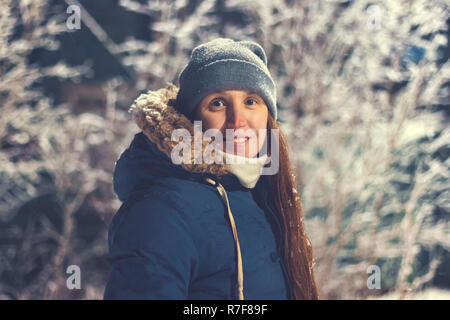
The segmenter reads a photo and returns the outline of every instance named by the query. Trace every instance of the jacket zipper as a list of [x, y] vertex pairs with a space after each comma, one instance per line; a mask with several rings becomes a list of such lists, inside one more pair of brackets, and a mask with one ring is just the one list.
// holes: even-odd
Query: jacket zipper
[[[288, 295], [288, 299], [292, 300], [293, 298], [292, 291], [291, 287], [289, 283], [289, 279], [287, 271], [284, 264], [284, 254], [280, 254], [281, 251], [280, 248], [283, 248], [284, 239], [283, 232], [280, 221], [274, 211], [271, 207], [268, 201], [268, 199], [265, 194], [264, 196], [264, 200], [265, 206], [275, 221], [277, 225], [279, 232], [279, 240], [277, 243], [277, 248], [278, 254], [280, 257], [280, 265], [285, 279], [285, 283], [287, 287]], [[236, 285], [235, 290], [235, 294], [236, 296], [237, 287]], [[220, 179], [219, 180], [221, 183]]]

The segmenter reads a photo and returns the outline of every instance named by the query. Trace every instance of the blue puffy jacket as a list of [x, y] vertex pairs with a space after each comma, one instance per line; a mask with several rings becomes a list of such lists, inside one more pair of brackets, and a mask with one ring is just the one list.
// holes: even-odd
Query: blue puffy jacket
[[[168, 143], [164, 136], [164, 120], [178, 126], [179, 122], [173, 123], [180, 115], [167, 106], [170, 97], [177, 95], [172, 87], [146, 95], [145, 103], [133, 104], [137, 122], [144, 132], [136, 134], [129, 148], [125, 150], [117, 162], [114, 175], [114, 189], [123, 204], [114, 217], [108, 235], [110, 272], [104, 295], [104, 299], [238, 299], [237, 272], [237, 254], [232, 230], [223, 200], [215, 187], [205, 182], [205, 172], [192, 172], [181, 166], [173, 164], [167, 154], [157, 147]], [[237, 231], [242, 259], [244, 299], [292, 299], [285, 267], [280, 256], [283, 245], [282, 226], [274, 210], [268, 205], [266, 195], [267, 189], [265, 176], [261, 176], [254, 189], [244, 188], [233, 174], [226, 174], [218, 177], [208, 173], [207, 169], [206, 174], [212, 177], [225, 188]], [[153, 119], [158, 119], [161, 130], [152, 130], [143, 122], [142, 117], [155, 116], [153, 106], [165, 109]], [[159, 127], [153, 124], [151, 128]]]

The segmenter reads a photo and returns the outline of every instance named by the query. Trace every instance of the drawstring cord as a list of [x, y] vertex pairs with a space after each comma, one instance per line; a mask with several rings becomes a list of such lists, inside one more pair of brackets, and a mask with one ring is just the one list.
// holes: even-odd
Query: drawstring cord
[[237, 253], [237, 276], [238, 286], [239, 300], [244, 300], [243, 289], [243, 273], [242, 260], [239, 242], [235, 224], [230, 207], [226, 191], [223, 186], [219, 183], [210, 178], [206, 178], [207, 182], [216, 187], [224, 203], [227, 207], [229, 219], [232, 227], [233, 235]]

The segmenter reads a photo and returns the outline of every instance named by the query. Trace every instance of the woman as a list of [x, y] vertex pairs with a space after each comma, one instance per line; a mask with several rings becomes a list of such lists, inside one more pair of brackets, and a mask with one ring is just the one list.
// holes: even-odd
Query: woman
[[[109, 233], [109, 241], [111, 269], [105, 292], [104, 299], [318, 299], [318, 294], [312, 269], [312, 248], [304, 230], [300, 200], [296, 190], [284, 137], [270, 134], [278, 129], [275, 84], [267, 68], [267, 59], [263, 48], [255, 42], [219, 38], [194, 48], [189, 62], [180, 74], [179, 89], [170, 83], [166, 88], [140, 95], [130, 109], [141, 131], [117, 161], [114, 179], [114, 188], [123, 205], [114, 217]], [[275, 173], [263, 174], [268, 158], [279, 164]], [[196, 137], [199, 122], [202, 130], [200, 145]], [[205, 139], [208, 130], [215, 131], [214, 138]], [[185, 134], [181, 140], [179, 132], [195, 136], [191, 141]], [[207, 161], [207, 153], [219, 161]], [[243, 158], [249, 160], [244, 162], [235, 161]], [[178, 158], [180, 150], [186, 151]]]

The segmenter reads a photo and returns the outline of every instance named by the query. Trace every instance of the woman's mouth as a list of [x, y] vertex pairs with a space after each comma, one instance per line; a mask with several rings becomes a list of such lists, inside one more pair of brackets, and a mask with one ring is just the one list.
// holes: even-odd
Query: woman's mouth
[[249, 137], [235, 137], [233, 141], [235, 144], [239, 144], [244, 143], [249, 140]]
[[246, 136], [248, 137], [234, 137], [232, 141], [225, 139], [224, 138], [224, 143], [227, 144], [233, 143], [234, 144], [240, 144], [245, 143], [250, 140], [250, 137]]

